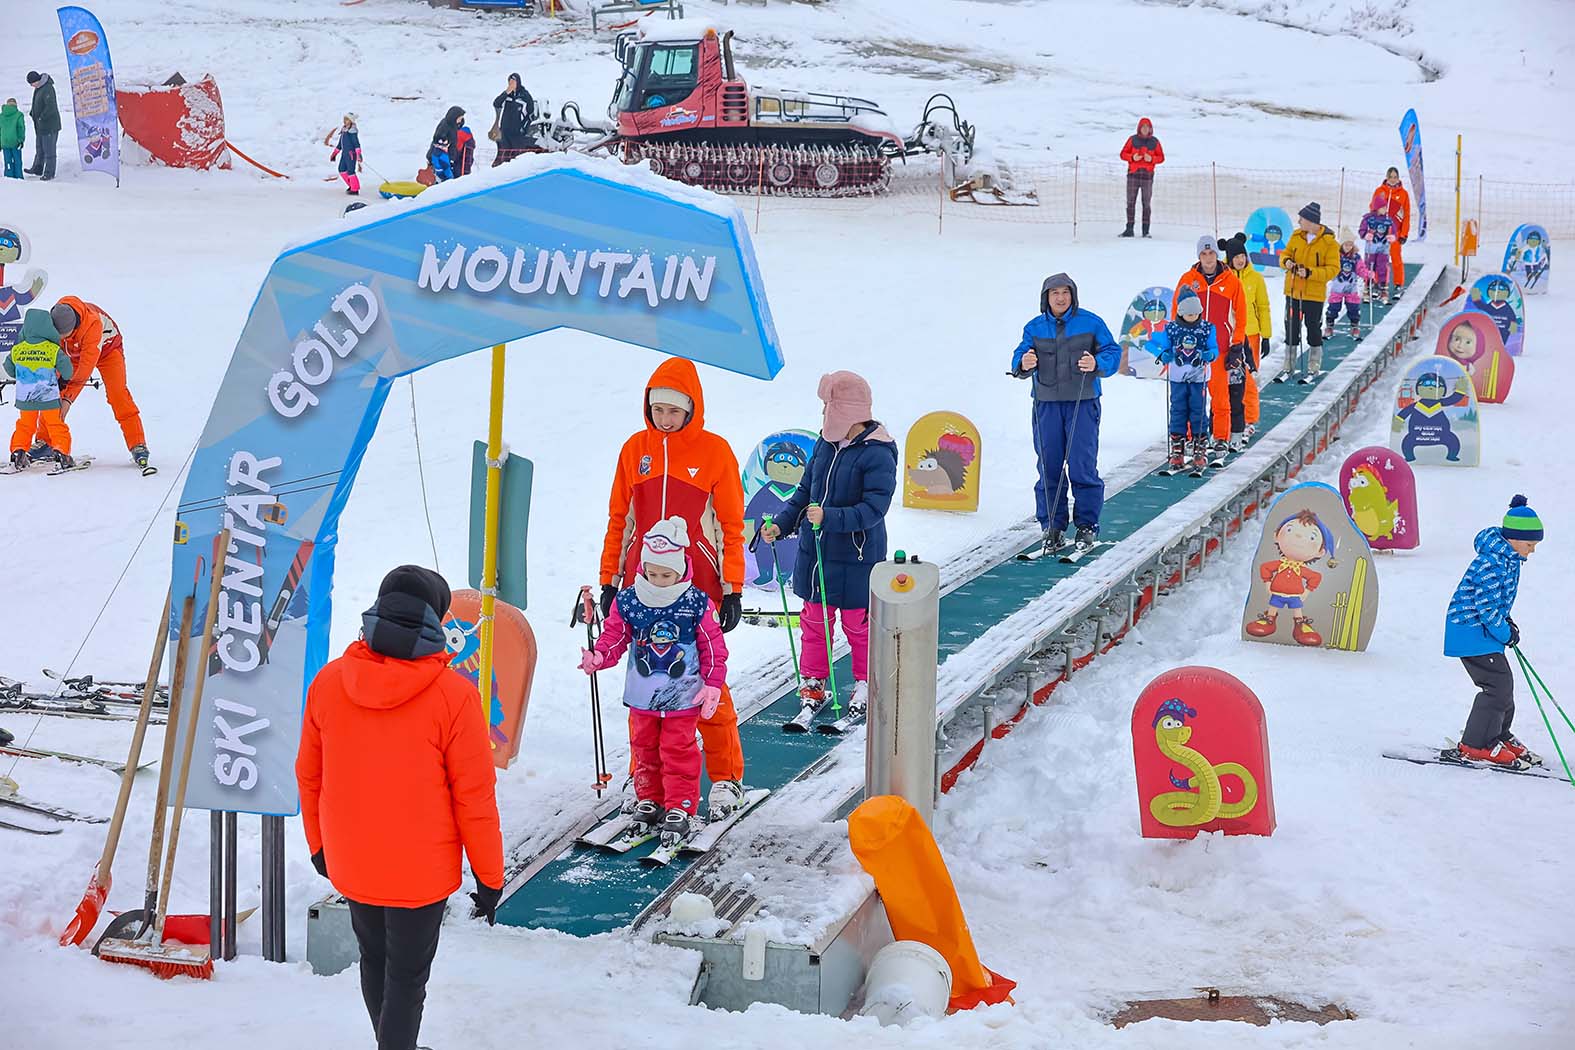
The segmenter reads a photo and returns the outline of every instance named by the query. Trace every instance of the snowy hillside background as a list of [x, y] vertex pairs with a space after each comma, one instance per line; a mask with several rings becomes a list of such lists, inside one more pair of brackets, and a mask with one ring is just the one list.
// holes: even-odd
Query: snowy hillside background
[[[1562, 637], [1575, 502], [1558, 484], [1572, 434], [1555, 366], [1575, 305], [1564, 283], [1530, 303], [1527, 349], [1512, 402], [1489, 412], [1483, 469], [1422, 475], [1424, 549], [1380, 564], [1385, 602], [1372, 651], [1356, 659], [1243, 645], [1236, 636], [1249, 551], [1239, 547], [999, 748], [941, 806], [937, 827], [986, 963], [1020, 982], [1019, 1002], [899, 1034], [760, 1006], [741, 1016], [690, 1010], [681, 954], [608, 936], [587, 940], [453, 923], [436, 967], [423, 1042], [484, 1050], [575, 1038], [589, 1045], [1114, 1046], [1476, 1046], [1485, 1038], [1570, 1047], [1574, 928], [1562, 900], [1574, 854], [1567, 786], [1385, 763], [1384, 746], [1436, 742], [1458, 730], [1471, 694], [1459, 665], [1438, 656], [1443, 606], [1480, 529], [1522, 490], [1549, 524], [1550, 540], [1528, 566], [1517, 611], [1529, 652], [1555, 691], [1575, 677]], [[121, 82], [216, 76], [234, 144], [293, 178], [278, 183], [245, 166], [209, 175], [130, 166], [122, 186], [77, 171], [66, 132], [56, 183], [0, 181], [0, 216], [29, 232], [52, 298], [73, 293], [105, 306], [126, 332], [129, 373], [162, 475], [144, 480], [126, 465], [110, 411], [91, 394], [71, 415], [78, 448], [103, 460], [85, 475], [0, 479], [0, 534], [56, 551], [46, 573], [13, 558], [0, 607], [0, 675], [38, 680], [43, 666], [128, 678], [141, 675], [164, 591], [176, 469], [197, 436], [261, 278], [283, 242], [334, 230], [345, 198], [320, 141], [346, 110], [358, 113], [370, 173], [410, 178], [446, 106], [464, 105], [480, 138], [506, 74], [518, 71], [539, 99], [601, 114], [617, 73], [610, 42], [534, 20], [433, 9], [413, 0], [100, 0]], [[1436, 235], [1407, 257], [1445, 252], [1454, 135], [1465, 135], [1468, 168], [1530, 183], [1569, 181], [1575, 10], [1561, 0], [1337, 2], [919, 2], [835, 0], [820, 5], [687, 3], [688, 15], [737, 29], [739, 67], [753, 83], [867, 95], [907, 126], [934, 91], [949, 91], [987, 145], [1023, 168], [1113, 156], [1140, 116], [1152, 117], [1172, 165], [1373, 170], [1402, 162], [1395, 125], [1408, 106], [1421, 114]], [[893, 511], [894, 540], [939, 561], [1031, 512], [1026, 392], [1000, 375], [1045, 274], [1065, 269], [1079, 281], [1083, 303], [1113, 322], [1139, 288], [1176, 281], [1204, 229], [1170, 222], [1161, 168], [1153, 242], [1115, 242], [1116, 223], [1071, 229], [1049, 214], [948, 208], [939, 231], [932, 203], [908, 196], [842, 205], [744, 199], [789, 365], [771, 385], [705, 369], [709, 422], [743, 458], [768, 429], [815, 425], [818, 375], [845, 366], [871, 377], [878, 415], [898, 433], [932, 408], [962, 410], [984, 430], [982, 509], [972, 518]], [[584, 685], [560, 611], [594, 572], [615, 448], [639, 423], [639, 392], [657, 359], [648, 352], [562, 331], [511, 348], [506, 432], [513, 449], [536, 460], [530, 613], [542, 649], [521, 759], [499, 782], [506, 837], [513, 842], [590, 776]], [[51, 840], [5, 838], [0, 856], [0, 971], [11, 1002], [49, 1005], [9, 1017], [6, 1040], [26, 1049], [80, 1046], [108, 1030], [123, 1048], [223, 1034], [234, 1048], [366, 1044], [354, 976], [326, 979], [244, 958], [210, 986], [165, 985], [53, 946], [101, 845], [100, 829], [74, 828]], [[1221, 665], [1256, 688], [1268, 711], [1281, 829], [1272, 839], [1154, 843], [1138, 839], [1126, 716], [1142, 681], [1189, 661]], [[430, 562], [407, 383], [393, 392], [341, 527], [333, 648], [349, 642], [384, 570], [401, 561]], [[484, 434], [486, 362], [475, 356], [421, 372], [413, 393], [439, 565], [455, 580], [463, 573], [471, 442]], [[1146, 1026], [1113, 1033], [1099, 1013], [1125, 996], [1225, 984], [1343, 1002], [1361, 1018], [1325, 1029]], [[27, 70], [64, 71], [52, 2], [8, 0], [0, 93], [27, 102]], [[1163, 388], [1118, 379], [1107, 384], [1101, 460], [1107, 470], [1161, 436]], [[107, 812], [115, 778], [51, 764], [0, 765], [32, 795]], [[0, 716], [0, 723], [37, 746], [123, 757], [124, 725]], [[138, 902], [150, 790], [141, 784], [118, 862], [112, 908]], [[304, 908], [324, 892], [290, 823], [291, 958], [301, 959]], [[206, 902], [205, 815], [194, 816], [175, 894], [188, 911]], [[745, 627], [729, 637], [739, 675], [779, 652], [781, 634]], [[1552, 749], [1524, 693], [1516, 730], [1550, 758]], [[1385, 441], [1387, 420], [1370, 405], [1348, 446]]]

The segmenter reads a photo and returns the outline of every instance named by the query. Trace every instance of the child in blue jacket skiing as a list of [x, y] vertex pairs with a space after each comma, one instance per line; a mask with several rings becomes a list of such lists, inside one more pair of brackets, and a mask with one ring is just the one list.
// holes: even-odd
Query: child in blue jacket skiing
[[1484, 529], [1475, 537], [1475, 557], [1452, 596], [1445, 619], [1444, 655], [1459, 658], [1479, 690], [1461, 737], [1458, 754], [1465, 759], [1524, 769], [1542, 760], [1510, 732], [1514, 711], [1512, 670], [1503, 649], [1518, 646], [1521, 634], [1510, 614], [1518, 589], [1521, 567], [1545, 535], [1542, 522], [1523, 495], [1515, 495], [1500, 526]]
[[1208, 365], [1219, 355], [1214, 324], [1202, 318], [1203, 306], [1197, 295], [1188, 288], [1177, 303], [1177, 318], [1166, 323], [1165, 327], [1150, 337], [1148, 348], [1167, 368], [1169, 387], [1168, 466], [1171, 471], [1180, 471], [1186, 465], [1189, 433], [1191, 438], [1190, 450], [1193, 472], [1201, 472], [1207, 464], [1209, 429], [1207, 402]]
[[822, 376], [817, 392], [824, 404], [822, 429], [808, 468], [779, 520], [761, 530], [760, 539], [772, 543], [779, 536], [799, 533], [792, 589], [803, 599], [800, 621], [802, 644], [801, 722], [805, 728], [826, 697], [825, 680], [830, 674], [830, 634], [840, 614], [843, 633], [850, 646], [854, 686], [845, 717], [857, 720], [867, 709], [869, 579], [874, 566], [887, 557], [886, 517], [896, 488], [898, 447], [883, 426], [872, 418], [872, 395], [868, 383], [858, 374], [842, 370]]

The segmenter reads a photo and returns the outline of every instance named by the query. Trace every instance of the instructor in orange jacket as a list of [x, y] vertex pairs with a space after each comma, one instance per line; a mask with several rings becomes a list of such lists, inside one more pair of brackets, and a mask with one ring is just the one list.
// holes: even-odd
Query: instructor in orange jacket
[[376, 602], [364, 613], [362, 637], [320, 671], [308, 689], [296, 768], [303, 826], [314, 867], [347, 899], [360, 952], [361, 988], [379, 1050], [415, 1050], [425, 995], [447, 899], [462, 885], [461, 848], [469, 858], [476, 885], [473, 915], [494, 922], [504, 880], [502, 843], [488, 728], [475, 688], [450, 666], [441, 619], [451, 600], [448, 584], [433, 571], [409, 565], [394, 569], [383, 579]]
[[[74, 296], [65, 296], [50, 311], [50, 316], [61, 336], [61, 347], [71, 359], [75, 370], [73, 379], [62, 392], [63, 417], [96, 371], [102, 381], [104, 394], [122, 431], [125, 442], [134, 462], [141, 468], [149, 467], [149, 455], [139, 411], [127, 386], [123, 344], [118, 327], [110, 316], [99, 307]], [[35, 435], [35, 442], [43, 440], [44, 435], [40, 432]]]
[[1411, 203], [1408, 192], [1402, 184], [1398, 168], [1392, 166], [1387, 169], [1385, 180], [1376, 188], [1372, 197], [1369, 210], [1388, 216], [1392, 220], [1395, 236], [1390, 239], [1390, 280], [1396, 295], [1403, 289], [1404, 281], [1402, 246], [1409, 238]]
[[[1246, 306], [1242, 286], [1235, 274], [1222, 262], [1214, 236], [1202, 235], [1196, 243], [1198, 262], [1181, 276], [1174, 292], [1173, 304], [1179, 304], [1184, 291], [1192, 291], [1204, 305], [1204, 318], [1214, 325], [1218, 346], [1218, 355], [1211, 365], [1208, 385], [1213, 439], [1213, 455], [1218, 458], [1225, 450], [1239, 451], [1246, 446], [1245, 384], [1251, 380], [1247, 373], [1246, 338]], [[1203, 435], [1193, 435], [1195, 441]]]
[[[743, 532], [744, 502], [739, 467], [727, 440], [705, 430], [704, 399], [696, 368], [689, 360], [673, 358], [659, 365], [647, 383], [643, 400], [644, 425], [621, 448], [609, 500], [609, 518], [600, 565], [601, 607], [605, 616], [620, 588], [632, 584], [637, 571], [641, 538], [658, 522], [677, 515], [685, 520], [691, 541], [693, 584], [718, 606], [721, 631], [730, 632], [741, 620], [745, 566]], [[706, 819], [718, 821], [742, 805], [744, 761], [731, 691], [723, 685], [721, 701], [713, 717], [699, 721], [707, 774], [712, 782]]]

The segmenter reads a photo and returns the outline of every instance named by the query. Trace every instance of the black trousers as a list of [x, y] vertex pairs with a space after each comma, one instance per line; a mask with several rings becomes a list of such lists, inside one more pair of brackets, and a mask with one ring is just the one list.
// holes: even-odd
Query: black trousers
[[1142, 227], [1145, 232], [1149, 230], [1151, 219], [1151, 203], [1153, 184], [1153, 172], [1131, 172], [1127, 174], [1126, 191], [1126, 225], [1129, 230], [1133, 225], [1138, 195], [1141, 194], [1142, 204]]
[[1460, 658], [1473, 682], [1479, 689], [1462, 735], [1461, 744], [1475, 748], [1489, 748], [1509, 735], [1515, 708], [1513, 697], [1514, 678], [1508, 659], [1503, 652]]
[[1323, 341], [1322, 320], [1323, 302], [1311, 299], [1287, 299], [1286, 311], [1287, 315], [1287, 367], [1295, 368], [1303, 338], [1304, 327], [1309, 348], [1305, 368], [1310, 371], [1321, 371], [1321, 349]]
[[359, 945], [362, 994], [376, 1035], [378, 1050], [416, 1050], [426, 991], [426, 986], [437, 947], [446, 900], [418, 908], [385, 907], [352, 901], [348, 901], [354, 931]]
[[56, 156], [59, 131], [46, 134], [35, 134], [35, 148], [32, 166], [28, 169], [30, 173], [48, 178], [54, 178], [56, 173]]

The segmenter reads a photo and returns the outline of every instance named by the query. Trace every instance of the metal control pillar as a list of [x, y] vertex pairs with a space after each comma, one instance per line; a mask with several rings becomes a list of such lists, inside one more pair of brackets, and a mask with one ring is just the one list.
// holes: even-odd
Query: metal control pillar
[[938, 567], [897, 551], [892, 560], [877, 564], [871, 575], [870, 623], [866, 771], [866, 798], [889, 794], [903, 796], [929, 823], [936, 798], [937, 671], [940, 573]]

